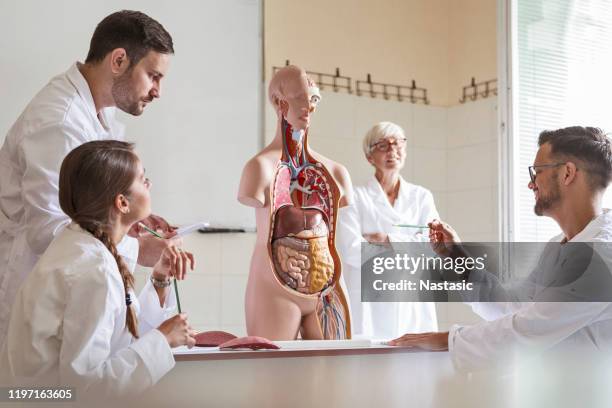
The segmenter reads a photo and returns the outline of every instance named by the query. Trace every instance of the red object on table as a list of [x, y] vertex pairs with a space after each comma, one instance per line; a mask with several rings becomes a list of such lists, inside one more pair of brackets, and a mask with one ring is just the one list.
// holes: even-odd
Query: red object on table
[[234, 335], [223, 331], [208, 331], [199, 333], [195, 336], [196, 342], [196, 346], [203, 347], [216, 347], [224, 343], [237, 338], [238, 337]]
[[280, 347], [273, 343], [269, 340], [265, 338], [256, 336], [249, 336], [245, 337], [237, 338], [227, 341], [219, 346], [221, 350], [243, 349], [246, 348], [254, 350], [263, 349], [280, 349]]

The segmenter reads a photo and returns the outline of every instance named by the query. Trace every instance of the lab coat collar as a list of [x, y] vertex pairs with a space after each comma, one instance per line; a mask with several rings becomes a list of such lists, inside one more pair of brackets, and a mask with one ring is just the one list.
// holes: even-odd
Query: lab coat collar
[[595, 218], [589, 222], [586, 227], [570, 240], [570, 242], [582, 242], [589, 241], [594, 238], [600, 233], [602, 229], [609, 228], [612, 223], [612, 214], [609, 209], [603, 209], [602, 214]]
[[79, 224], [74, 221], [70, 221], [70, 222], [66, 227], [66, 229], [68, 229], [78, 234], [84, 235], [91, 239], [101, 243], [98, 239], [93, 236], [90, 232], [82, 228]]
[[79, 224], [74, 221], [71, 220], [69, 224], [65, 228], [68, 229], [78, 234], [83, 236], [83, 239], [89, 240], [91, 242], [106, 249], [106, 246], [97, 238], [94, 235], [88, 231], [82, 228]]
[[[590, 221], [584, 229], [577, 234], [570, 240], [567, 242], [589, 242], [602, 232], [603, 229], [612, 229], [612, 212], [610, 209], [604, 208], [602, 214]], [[563, 233], [561, 233], [550, 240], [553, 242], [561, 242], [565, 237]]]
[[[393, 208], [379, 182], [374, 175], [370, 179], [367, 184], [367, 188], [370, 196], [375, 197], [379, 203], [386, 203], [389, 207]], [[401, 174], [399, 177], [400, 185], [398, 193], [398, 198], [402, 196], [406, 191], [408, 183], [404, 180]]]
[[110, 108], [109, 112], [106, 113], [107, 109], [102, 109], [99, 116], [97, 113], [92, 93], [86, 80], [78, 68], [81, 63], [76, 61], [69, 69], [66, 74], [68, 79], [76, 89], [78, 93], [85, 102], [91, 115], [95, 118], [97, 118], [102, 126], [106, 131], [110, 130], [108, 113], [114, 113], [114, 108]]

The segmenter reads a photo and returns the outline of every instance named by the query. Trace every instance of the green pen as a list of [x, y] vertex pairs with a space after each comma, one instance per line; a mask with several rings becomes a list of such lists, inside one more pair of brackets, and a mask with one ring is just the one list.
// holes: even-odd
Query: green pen
[[[174, 278], [173, 281], [178, 310], [179, 314], [182, 314], [180, 300], [178, 290], [176, 278]], [[160, 234], [148, 227], [143, 223], [139, 221], [138, 225], [153, 235], [161, 239], [164, 239], [164, 237], [160, 235]]]
[[178, 310], [179, 314], [181, 314], [182, 313], [181, 308], [180, 300], [178, 292], [177, 281], [175, 277], [173, 280], [174, 287]]
[[145, 225], [144, 223], [140, 222], [137, 224], [148, 232], [157, 237], [161, 239], [163, 239], [165, 238], [158, 233]]
[[398, 227], [411, 228], [428, 229], [430, 228], [427, 226], [418, 225], [406, 224], [395, 224], [392, 226]]

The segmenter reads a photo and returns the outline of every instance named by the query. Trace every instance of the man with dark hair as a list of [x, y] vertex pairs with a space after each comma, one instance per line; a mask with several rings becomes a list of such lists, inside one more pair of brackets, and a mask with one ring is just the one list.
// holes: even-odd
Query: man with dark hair
[[[170, 56], [174, 51], [171, 37], [161, 24], [141, 12], [124, 10], [107, 16], [98, 24], [92, 38], [89, 53], [84, 64], [77, 62], [66, 72], [52, 79], [31, 101], [9, 131], [0, 152], [0, 346], [3, 341], [13, 299], [21, 283], [53, 238], [70, 220], [61, 210], [58, 201], [58, 174], [63, 158], [73, 149], [86, 142], [94, 140], [123, 138], [123, 126], [114, 119], [115, 107], [133, 115], [140, 115], [147, 104], [161, 96], [161, 82], [167, 70]], [[133, 269], [136, 259], [143, 266], [153, 266], [165, 246], [175, 244], [179, 241], [161, 240], [144, 233], [137, 241], [127, 237], [118, 247]], [[153, 216], [143, 222], [171, 236], [171, 227], [160, 217]]]
[[136, 11], [124, 10], [109, 15], [99, 23], [93, 34], [90, 44], [90, 48], [85, 62], [90, 64], [100, 62], [111, 52], [117, 48], [123, 48], [130, 57], [131, 64], [136, 65], [150, 51], [155, 51], [162, 54], [174, 54], [172, 38], [161, 24], [143, 13]]
[[[580, 171], [589, 173], [585, 175], [587, 183], [584, 187], [589, 191], [603, 193], [611, 181], [612, 175], [612, 157], [609, 138], [599, 128], [574, 126], [551, 131], [541, 131], [538, 142], [540, 156], [546, 156], [555, 162], [544, 166], [532, 166], [530, 173], [535, 181], [535, 176], [549, 169], [558, 169], [551, 172], [553, 182], [550, 186], [550, 190], [544, 196], [536, 194], [535, 214], [545, 216], [544, 211], [557, 204], [561, 193], [558, 181], [563, 172], [570, 174]], [[537, 187], [534, 180], [532, 188], [538, 194]]]
[[[612, 351], [612, 303], [599, 301], [585, 302], [548, 301], [516, 302], [487, 302], [471, 303], [473, 310], [488, 321], [472, 326], [453, 326], [449, 332], [416, 334], [407, 334], [390, 342], [390, 344], [428, 349], [449, 350], [456, 367], [470, 369], [506, 364], [519, 351], [543, 351], [553, 349], [564, 352], [578, 345], [581, 355], [586, 351]], [[576, 126], [540, 133], [539, 146], [533, 165], [529, 167], [530, 181], [528, 185], [535, 195], [535, 213], [553, 218], [563, 232], [549, 241], [558, 243], [593, 243], [599, 251], [597, 256], [609, 265], [612, 260], [607, 242], [612, 242], [612, 211], [602, 208], [602, 197], [612, 178], [612, 151], [609, 139], [600, 129]], [[447, 224], [437, 220], [430, 223], [430, 237], [434, 251], [444, 254], [445, 248], [460, 242], [459, 235]], [[568, 259], [547, 253], [540, 256], [549, 261], [554, 257], [560, 270]], [[598, 271], [604, 273], [603, 278], [609, 278], [609, 272], [604, 265]]]
[[136, 116], [142, 113], [146, 104], [161, 96], [161, 81], [167, 69], [170, 55], [174, 53], [173, 43], [170, 34], [156, 21], [141, 12], [124, 10], [109, 15], [98, 24], [91, 40], [89, 53], [84, 64], [76, 64], [89, 85], [97, 110], [107, 107], [115, 106], [125, 112]]

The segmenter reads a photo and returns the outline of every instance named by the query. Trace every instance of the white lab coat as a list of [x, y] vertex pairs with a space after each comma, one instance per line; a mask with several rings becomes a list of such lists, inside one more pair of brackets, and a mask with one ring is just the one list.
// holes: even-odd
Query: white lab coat
[[77, 395], [83, 397], [87, 393], [117, 396], [140, 392], [154, 384], [175, 365], [171, 349], [163, 334], [156, 329], [175, 309], [176, 301], [172, 290], [164, 308], [160, 307], [159, 298], [148, 280], [138, 299], [132, 293], [133, 305], [139, 317], [140, 338], [135, 340], [125, 326], [127, 310], [123, 284], [115, 259], [101, 241], [72, 222], [58, 234], [19, 290], [11, 315], [8, 334], [0, 356], [0, 383], [18, 385], [63, 385], [77, 388]]
[[[518, 356], [529, 355], [547, 350], [552, 353], [568, 353], [577, 351], [586, 357], [586, 353], [600, 350], [612, 351], [612, 303], [600, 302], [517, 302], [510, 303], [497, 302], [471, 303], [473, 310], [488, 321], [472, 326], [452, 326], [449, 333], [449, 349], [455, 367], [464, 370], [471, 370], [495, 366], [502, 366]], [[612, 242], [612, 211], [606, 209], [603, 214], [593, 220], [569, 242]], [[558, 243], [565, 237], [561, 234], [550, 240]], [[597, 254], [609, 258], [609, 254]], [[612, 259], [605, 259], [609, 265]]]
[[[106, 139], [123, 139], [124, 127], [114, 120], [114, 108], [105, 109], [97, 116], [92, 94], [85, 79], [74, 64], [68, 71], [52, 79], [31, 101], [9, 131], [0, 150], [0, 346], [5, 335], [13, 299], [20, 285], [56, 234], [70, 221], [59, 207], [58, 192], [59, 170], [63, 159], [71, 150], [88, 141]], [[137, 253], [124, 251], [123, 241], [118, 248], [131, 266], [135, 265]], [[132, 244], [125, 245], [133, 249]]]
[[435, 304], [431, 302], [361, 302], [361, 243], [364, 242], [363, 234], [372, 233], [387, 233], [391, 242], [413, 242], [428, 239], [427, 232], [424, 236], [420, 230], [393, 228], [394, 224], [412, 224], [425, 225], [433, 219], [439, 217], [431, 192], [423, 187], [409, 183], [400, 177], [400, 186], [398, 196], [392, 207], [380, 184], [374, 176], [365, 186], [356, 188], [352, 205], [340, 209], [337, 228], [336, 244], [340, 254], [343, 267], [343, 274], [348, 288], [351, 307], [353, 333], [358, 336], [363, 336], [380, 339], [388, 339], [395, 338], [408, 332], [417, 333], [437, 330]]

